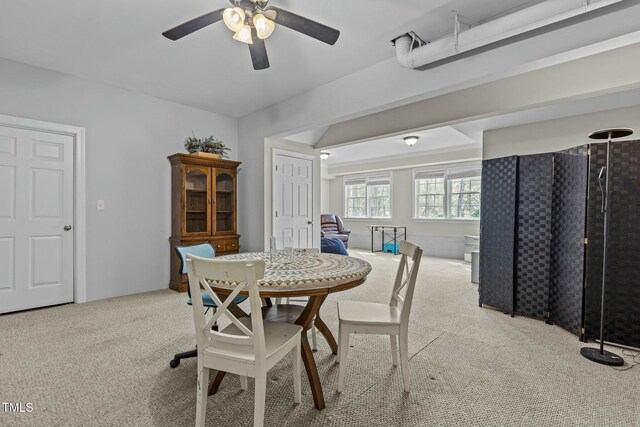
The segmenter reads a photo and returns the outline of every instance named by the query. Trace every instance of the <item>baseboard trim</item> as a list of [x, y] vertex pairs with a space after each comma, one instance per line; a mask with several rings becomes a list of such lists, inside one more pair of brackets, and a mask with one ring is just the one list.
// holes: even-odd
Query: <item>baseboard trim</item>
[[[420, 246], [423, 250], [424, 255], [445, 258], [464, 259], [465, 240], [464, 236], [441, 236], [419, 235], [409, 234], [407, 240]], [[354, 232], [350, 234], [349, 243], [349, 249], [371, 250], [371, 235], [368, 233], [358, 233]], [[381, 250], [379, 236], [374, 236], [374, 250]]]

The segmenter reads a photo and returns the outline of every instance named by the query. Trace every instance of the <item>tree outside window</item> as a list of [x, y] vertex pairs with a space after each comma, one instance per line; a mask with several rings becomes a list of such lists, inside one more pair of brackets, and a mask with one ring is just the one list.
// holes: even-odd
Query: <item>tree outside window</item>
[[366, 185], [364, 182], [345, 185], [346, 201], [346, 208], [345, 217], [366, 217]]
[[415, 205], [414, 218], [419, 219], [479, 219], [480, 215], [481, 183], [481, 165], [477, 163], [461, 163], [448, 165], [441, 168], [435, 168], [414, 169], [414, 189]]
[[445, 201], [444, 178], [417, 178], [416, 181], [416, 199], [417, 216], [423, 218], [445, 218]]
[[348, 218], [391, 218], [391, 173], [381, 175], [370, 175], [351, 177], [345, 177], [344, 191], [345, 197], [345, 210], [344, 215]]
[[369, 208], [369, 218], [386, 218], [391, 217], [390, 206], [390, 183], [367, 185]]
[[477, 177], [473, 177], [453, 179], [448, 180], [450, 189], [449, 196], [450, 218], [479, 218], [480, 214], [480, 194], [481, 180], [478, 175]]

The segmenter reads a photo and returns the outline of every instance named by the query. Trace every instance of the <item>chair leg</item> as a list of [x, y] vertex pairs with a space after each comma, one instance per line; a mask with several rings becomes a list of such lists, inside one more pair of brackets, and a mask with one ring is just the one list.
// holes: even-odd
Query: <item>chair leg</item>
[[260, 373], [255, 378], [255, 392], [254, 415], [254, 427], [262, 427], [264, 424], [264, 419], [266, 396], [266, 373]]
[[312, 340], [312, 349], [313, 351], [317, 351], [318, 350], [317, 343], [317, 333], [315, 325], [312, 324], [311, 326]]
[[301, 344], [301, 338], [302, 337], [298, 336], [296, 347], [294, 350], [293, 377], [294, 383], [294, 402], [299, 404], [301, 401], [301, 353], [302, 349]]
[[390, 335], [391, 347], [393, 366], [398, 366], [398, 358], [397, 351], [398, 353], [397, 344], [397, 336], [395, 335]]
[[204, 427], [205, 423], [208, 392], [209, 377], [210, 369], [203, 366], [201, 361], [199, 359], [198, 362], [197, 394], [196, 413], [196, 427]]
[[400, 333], [399, 338], [400, 361], [405, 392], [410, 393], [409, 363], [408, 365], [408, 335]]
[[346, 374], [346, 368], [348, 353], [350, 332], [347, 328], [343, 328], [341, 324], [340, 328], [339, 343], [339, 347], [338, 351], [339, 355], [339, 359], [341, 362], [339, 365], [339, 374], [337, 391], [342, 393], [345, 378]]
[[338, 351], [336, 357], [336, 363], [340, 364], [340, 345], [339, 345], [342, 334], [342, 325], [340, 321], [339, 320], [339, 324], [338, 329], [339, 327], [338, 334]]
[[193, 358], [197, 356], [197, 349], [193, 350], [176, 354], [172, 360], [170, 362], [170, 366], [171, 368], [175, 368], [179, 365], [181, 360], [184, 359], [189, 358]]
[[247, 376], [240, 376], [241, 389], [245, 391], [248, 389], [248, 381]]

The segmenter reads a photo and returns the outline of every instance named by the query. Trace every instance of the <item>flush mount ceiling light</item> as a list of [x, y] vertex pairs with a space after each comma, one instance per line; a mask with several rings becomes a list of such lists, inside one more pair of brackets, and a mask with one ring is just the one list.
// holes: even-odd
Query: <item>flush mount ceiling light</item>
[[323, 160], [329, 159], [327, 158], [331, 155], [330, 154], [329, 152], [322, 152], [320, 154], [320, 158]]
[[412, 146], [416, 144], [419, 138], [418, 136], [408, 136], [403, 138], [405, 143], [409, 146]]
[[233, 39], [248, 44], [254, 70], [270, 68], [264, 40], [274, 32], [276, 24], [286, 27], [331, 45], [335, 44], [340, 34], [337, 30], [280, 8], [268, 6], [268, 0], [229, 0], [232, 6], [228, 8], [216, 10], [193, 19], [162, 33], [167, 38], [175, 41], [196, 31], [222, 20], [229, 29], [234, 32]]

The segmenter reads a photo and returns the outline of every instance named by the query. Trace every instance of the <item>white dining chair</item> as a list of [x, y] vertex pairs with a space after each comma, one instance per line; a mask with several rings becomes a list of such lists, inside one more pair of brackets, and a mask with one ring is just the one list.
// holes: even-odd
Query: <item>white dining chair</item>
[[[267, 373], [274, 365], [288, 354], [293, 351], [293, 367], [294, 401], [299, 404], [301, 400], [301, 326], [280, 322], [263, 321], [260, 315], [238, 318], [229, 311], [229, 305], [243, 289], [248, 289], [251, 313], [261, 313], [261, 303], [257, 281], [264, 277], [265, 263], [262, 259], [238, 260], [208, 259], [188, 254], [187, 259], [188, 278], [193, 302], [193, 309], [197, 342], [197, 362], [198, 366], [196, 420], [196, 427], [203, 427], [205, 423], [210, 368], [241, 375], [241, 389], [247, 390], [247, 377], [255, 377], [254, 426], [263, 426], [264, 420], [266, 393]], [[229, 296], [223, 302], [213, 291], [206, 279], [224, 282], [235, 282], [236, 286]], [[218, 309], [209, 320], [205, 319], [201, 296], [202, 288], [216, 304]], [[212, 326], [223, 315], [231, 321], [230, 325], [219, 331], [212, 330]]]
[[346, 365], [348, 354], [350, 333], [389, 335], [391, 342], [392, 361], [394, 366], [398, 366], [398, 339], [399, 343], [400, 362], [405, 392], [410, 392], [408, 357], [408, 328], [410, 311], [414, 292], [416, 279], [423, 251], [420, 247], [406, 241], [400, 241], [400, 252], [401, 256], [389, 304], [355, 301], [338, 301], [339, 332], [337, 361], [339, 365], [338, 392], [342, 392], [346, 373]]

